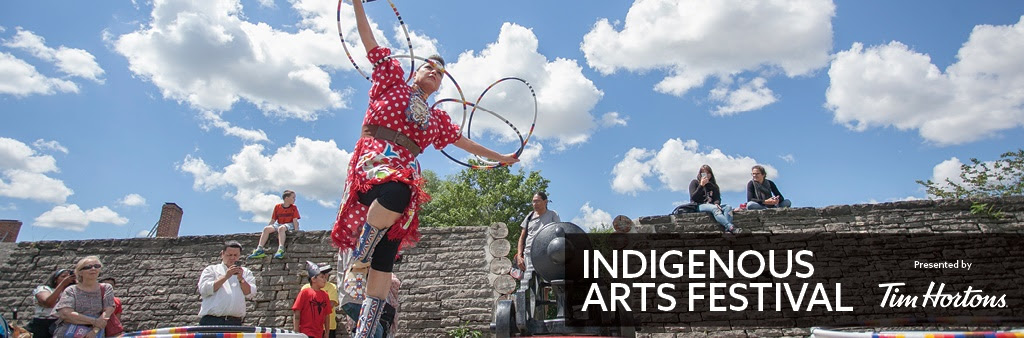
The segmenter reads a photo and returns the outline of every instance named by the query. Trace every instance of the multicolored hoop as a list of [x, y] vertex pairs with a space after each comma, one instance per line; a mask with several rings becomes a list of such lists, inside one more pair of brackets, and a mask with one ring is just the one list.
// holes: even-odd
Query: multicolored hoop
[[[522, 144], [519, 150], [515, 154], [517, 159], [525, 147], [525, 145], [532, 136], [536, 125], [536, 121], [538, 114], [538, 103], [535, 91], [530, 83], [523, 79], [516, 77], [506, 77], [496, 81], [488, 86], [480, 95], [475, 102], [474, 106], [474, 110], [470, 112], [470, 116], [466, 130], [467, 138], [471, 138], [470, 131], [472, 124], [472, 118], [476, 109], [478, 108], [489, 112], [497, 117], [510, 126], [518, 135], [519, 133]], [[497, 84], [509, 80], [514, 80], [519, 81], [526, 85], [530, 92], [534, 102], [534, 117], [527, 135], [524, 140], [517, 128], [505, 119], [496, 113], [487, 110], [479, 106], [479, 104], [487, 92]]]
[[[439, 99], [431, 107], [432, 111], [438, 104], [446, 102], [457, 102], [462, 104], [463, 108], [462, 122], [460, 123], [459, 136], [464, 132], [468, 140], [471, 136], [470, 131], [473, 117], [477, 109], [487, 112], [496, 117], [510, 127], [520, 139], [520, 145], [512, 157], [518, 158], [524, 150], [535, 129], [538, 112], [538, 103], [535, 91], [530, 83], [517, 77], [508, 77], [497, 80], [486, 88], [477, 99], [475, 103], [468, 102], [461, 87], [450, 72], [443, 71], [453, 83], [459, 95], [458, 99], [453, 98]], [[524, 138], [521, 132], [509, 121], [494, 111], [481, 107], [479, 103], [487, 92], [497, 84], [509, 80], [517, 80], [526, 85], [530, 91], [534, 101], [534, 117], [527, 136]], [[410, 58], [410, 70], [406, 82], [410, 82], [413, 78], [416, 70], [416, 59], [437, 67], [435, 61], [414, 55], [411, 39], [406, 25], [397, 8], [391, 0], [387, 0], [397, 18], [406, 38], [409, 55], [392, 55], [384, 58], [373, 65], [374, 69], [381, 62], [397, 58]], [[368, 80], [372, 79], [360, 68], [354, 59], [348, 47], [342, 32], [341, 19], [341, 6], [344, 0], [338, 0], [336, 21], [339, 37], [346, 55], [352, 64], [355, 70]], [[492, 169], [509, 164], [486, 160], [479, 156], [476, 157], [485, 165], [476, 165], [464, 162], [451, 156], [442, 149], [442, 154], [457, 163], [473, 169]], [[473, 107], [472, 111], [467, 112], [469, 106]], [[365, 3], [375, 0], [361, 0]]]
[[[466, 138], [471, 140], [471, 132], [472, 120], [477, 109], [487, 112], [496, 117], [510, 127], [520, 139], [520, 145], [512, 157], [519, 158], [524, 150], [535, 129], [538, 112], [538, 104], [535, 92], [531, 84], [523, 79], [515, 77], [504, 77], [487, 86], [474, 103], [463, 103], [473, 106], [473, 110], [469, 114], [468, 118], [464, 114], [463, 118], [464, 122], [460, 129], [460, 133], [465, 133]], [[534, 101], [534, 117], [527, 136], [524, 138], [518, 128], [505, 118], [493, 111], [480, 106], [480, 103], [487, 92], [499, 83], [509, 80], [514, 80], [519, 81], [526, 85], [530, 91]], [[473, 169], [491, 169], [508, 164], [490, 161], [479, 156], [476, 157], [484, 165], [475, 165], [464, 162], [455, 158], [442, 149], [441, 152], [447, 157], [455, 162]], [[435, 105], [442, 102], [459, 101], [454, 99], [443, 99], [437, 101]]]
[[[512, 128], [520, 140], [520, 148], [517, 149], [513, 157], [518, 158], [524, 149], [525, 147], [525, 140], [522, 135], [512, 123], [495, 112], [472, 103], [461, 101], [454, 99], [449, 98], [436, 101], [435, 106], [440, 103], [447, 102], [460, 102], [466, 105], [473, 106], [474, 110], [477, 109], [487, 112], [498, 118]], [[507, 165], [507, 163], [495, 162], [483, 159], [477, 156], [484, 165], [477, 165], [464, 162], [455, 158], [449, 154], [443, 149], [441, 149], [442, 154], [457, 163], [472, 169], [491, 169]], [[463, 131], [460, 127], [460, 133]]]
[[[358, 65], [354, 59], [350, 51], [347, 47], [347, 44], [342, 32], [341, 19], [341, 7], [344, 0], [339, 0], [338, 2], [336, 18], [338, 33], [340, 39], [344, 50], [348, 58], [357, 72], [369, 81], [371, 77], [365, 73]], [[387, 0], [394, 12], [405, 35], [407, 41], [409, 56], [414, 56], [411, 39], [405, 23], [397, 8], [391, 0]], [[410, 58], [410, 69], [408, 78], [406, 80], [408, 83], [412, 78], [416, 69], [415, 62], [416, 58]], [[364, 3], [375, 1], [373, 0], [363, 0]]]

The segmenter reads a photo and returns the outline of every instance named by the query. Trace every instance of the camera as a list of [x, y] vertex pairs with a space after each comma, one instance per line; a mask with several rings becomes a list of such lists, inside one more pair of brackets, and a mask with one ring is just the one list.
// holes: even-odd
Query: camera
[[243, 264], [244, 263], [240, 260], [236, 261], [235, 261], [233, 265], [236, 267], [241, 267]]

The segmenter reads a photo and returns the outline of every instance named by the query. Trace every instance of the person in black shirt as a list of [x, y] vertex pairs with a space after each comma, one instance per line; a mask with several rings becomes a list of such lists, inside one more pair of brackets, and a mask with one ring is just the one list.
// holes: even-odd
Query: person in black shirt
[[730, 233], [736, 233], [741, 230], [732, 223], [733, 215], [730, 206], [721, 204], [721, 195], [719, 187], [710, 166], [706, 164], [700, 168], [697, 178], [691, 181], [689, 188], [691, 202], [698, 204], [698, 211], [711, 214], [723, 227], [723, 230]]
[[784, 199], [774, 182], [766, 178], [766, 173], [765, 168], [759, 165], [754, 165], [751, 170], [752, 179], [747, 185], [747, 201], [746, 210], [758, 210], [768, 208], [789, 208], [792, 204], [791, 200]]

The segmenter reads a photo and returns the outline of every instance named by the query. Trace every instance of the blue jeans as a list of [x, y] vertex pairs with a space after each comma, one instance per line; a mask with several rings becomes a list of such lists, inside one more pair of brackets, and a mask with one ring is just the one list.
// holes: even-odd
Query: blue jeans
[[734, 227], [732, 223], [733, 216], [731, 208], [727, 204], [722, 204], [720, 209], [718, 205], [706, 203], [698, 205], [698, 211], [711, 214], [715, 219], [719, 223], [722, 225], [725, 231], [729, 231]]
[[784, 199], [775, 206], [762, 205], [756, 202], [752, 201], [748, 201], [746, 207], [747, 210], [760, 210], [768, 208], [773, 208], [777, 207], [782, 208], [789, 208], [792, 204], [791, 200]]

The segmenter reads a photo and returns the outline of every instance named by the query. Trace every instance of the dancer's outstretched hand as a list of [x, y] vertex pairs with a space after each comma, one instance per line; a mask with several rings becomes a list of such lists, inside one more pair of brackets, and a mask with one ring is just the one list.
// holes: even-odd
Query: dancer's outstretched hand
[[514, 164], [519, 162], [520, 161], [518, 158], [514, 157], [515, 153], [504, 154], [501, 158], [493, 159], [495, 160], [502, 163], [509, 164]]

